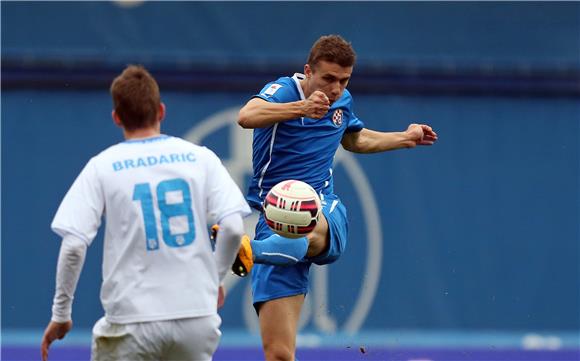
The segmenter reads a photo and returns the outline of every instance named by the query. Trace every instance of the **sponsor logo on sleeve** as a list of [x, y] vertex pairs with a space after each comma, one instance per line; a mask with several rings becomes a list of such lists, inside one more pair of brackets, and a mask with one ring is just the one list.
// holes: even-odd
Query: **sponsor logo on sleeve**
[[265, 90], [265, 91], [261, 94], [267, 96], [271, 96], [275, 94], [277, 90], [281, 88], [283, 86], [279, 84], [273, 84]]

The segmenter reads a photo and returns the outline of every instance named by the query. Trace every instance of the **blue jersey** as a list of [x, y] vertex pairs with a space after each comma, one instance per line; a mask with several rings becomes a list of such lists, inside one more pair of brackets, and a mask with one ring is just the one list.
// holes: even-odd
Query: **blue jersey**
[[[332, 167], [335, 154], [345, 132], [356, 132], [361, 130], [365, 125], [357, 118], [352, 109], [352, 98], [349, 92], [345, 89], [341, 98], [334, 102], [327, 113], [322, 119], [298, 118], [278, 123], [266, 128], [254, 128], [253, 143], [253, 175], [247, 198], [250, 205], [258, 210], [262, 210], [262, 203], [268, 191], [275, 185], [283, 180], [292, 179], [304, 181], [313, 187], [317, 192], [325, 194], [333, 193], [333, 186]], [[296, 73], [293, 77], [283, 77], [266, 85], [259, 94], [254, 96], [274, 103], [287, 103], [306, 99], [299, 82], [305, 76]]]

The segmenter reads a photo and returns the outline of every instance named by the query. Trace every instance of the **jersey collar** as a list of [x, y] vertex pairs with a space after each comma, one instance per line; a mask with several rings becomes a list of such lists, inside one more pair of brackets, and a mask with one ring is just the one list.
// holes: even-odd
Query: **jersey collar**
[[170, 136], [163, 134], [158, 135], [153, 137], [138, 139], [128, 139], [123, 142], [124, 143], [130, 143], [128, 144], [135, 143], [149, 143], [158, 141], [166, 139], [170, 138], [168, 137]]
[[301, 86], [300, 81], [305, 79], [305, 75], [300, 73], [295, 73], [292, 77], [292, 78], [295, 83], [297, 88], [300, 95], [301, 100], [305, 100], [305, 98], [302, 87]]
[[[305, 79], [305, 75], [300, 73], [295, 73], [292, 77], [292, 79], [295, 83], [297, 89], [299, 93], [300, 97], [301, 100], [305, 100], [305, 98], [302, 87], [301, 88], [300, 80], [304, 80]], [[301, 122], [303, 126], [304, 124], [304, 117], [301, 117]]]

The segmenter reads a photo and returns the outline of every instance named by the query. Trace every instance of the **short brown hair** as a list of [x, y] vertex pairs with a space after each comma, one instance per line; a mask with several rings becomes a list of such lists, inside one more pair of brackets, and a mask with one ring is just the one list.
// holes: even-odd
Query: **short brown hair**
[[160, 105], [160, 94], [158, 85], [156, 81], [144, 67], [139, 65], [129, 65], [121, 74], [114, 79], [110, 88], [111, 95], [113, 100], [114, 109], [126, 130], [135, 130], [153, 125], [157, 120], [157, 116]]
[[356, 59], [356, 55], [350, 43], [339, 35], [327, 35], [325, 36], [321, 36], [312, 46], [308, 59], [308, 63], [312, 68], [320, 61], [322, 60], [338, 64], [343, 67], [353, 66]]

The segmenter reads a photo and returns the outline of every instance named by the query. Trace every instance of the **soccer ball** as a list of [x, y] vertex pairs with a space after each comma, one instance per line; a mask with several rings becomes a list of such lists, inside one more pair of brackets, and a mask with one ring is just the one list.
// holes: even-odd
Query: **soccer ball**
[[296, 180], [287, 180], [279, 183], [272, 188], [268, 193], [263, 204], [266, 223], [273, 231], [282, 236], [290, 238], [298, 238], [304, 236], [309, 233], [314, 229], [318, 222], [321, 210], [321, 202], [315, 190], [309, 184]]

